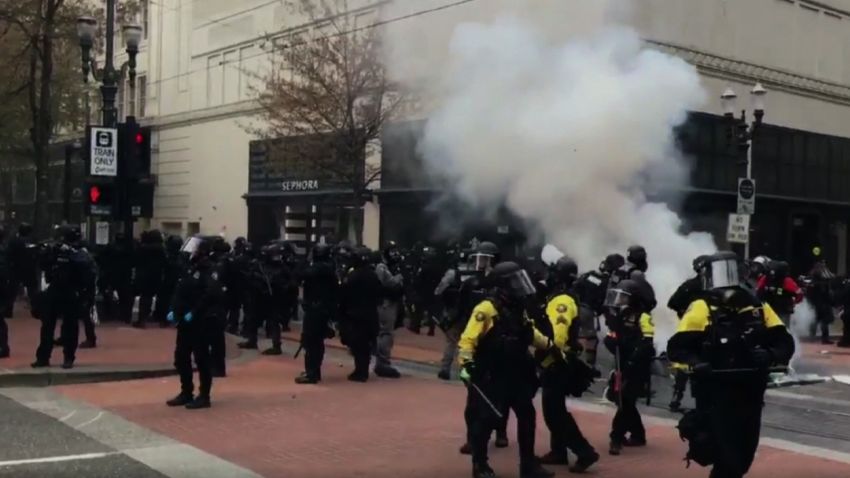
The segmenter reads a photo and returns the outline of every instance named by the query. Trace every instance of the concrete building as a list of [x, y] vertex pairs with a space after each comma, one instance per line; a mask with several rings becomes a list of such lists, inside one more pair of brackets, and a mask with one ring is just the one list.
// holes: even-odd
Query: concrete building
[[[832, 263], [843, 273], [848, 263], [847, 224], [850, 209], [850, 145], [844, 138], [850, 137], [850, 0], [642, 0], [634, 2], [627, 17], [651, 46], [684, 58], [699, 69], [706, 90], [719, 98], [694, 115], [686, 141], [691, 154], [698, 158], [694, 173], [694, 187], [682, 210], [686, 215], [723, 220], [734, 209], [736, 180], [743, 172], [719, 139], [726, 127], [721, 118], [719, 94], [731, 85], [743, 100], [754, 82], [761, 81], [769, 91], [765, 135], [755, 143], [754, 171], [759, 184], [758, 211], [753, 221], [753, 252], [802, 259], [813, 244], [823, 244]], [[270, 52], [287, 33], [308, 27], [277, 0], [159, 0], [145, 3], [147, 35], [139, 60], [141, 81], [135, 101], [143, 123], [156, 127], [154, 169], [158, 182], [152, 226], [179, 233], [225, 233], [229, 238], [249, 234], [263, 238], [280, 234], [302, 239], [342, 227], [347, 220], [338, 208], [332, 217], [323, 215], [316, 204], [333, 195], [310, 177], [289, 177], [277, 192], [249, 189], [252, 159], [262, 161], [262, 148], [247, 131], [255, 116], [252, 88], [258, 86], [256, 76], [267, 68]], [[365, 205], [364, 240], [371, 247], [388, 238], [428, 237], [427, 192], [432, 186], [407, 178], [399, 164], [415, 161], [413, 147], [384, 150], [384, 174], [378, 195]], [[696, 219], [694, 227], [710, 229], [722, 241], [726, 231]], [[428, 8], [448, 0], [429, 0], [410, 8]], [[365, 0], [351, 3], [356, 7], [386, 3]], [[474, 17], [477, 4], [458, 6]]]

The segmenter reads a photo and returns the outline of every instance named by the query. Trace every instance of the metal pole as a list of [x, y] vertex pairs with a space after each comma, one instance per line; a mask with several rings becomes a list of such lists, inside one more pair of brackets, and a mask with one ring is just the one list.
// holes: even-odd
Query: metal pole
[[[748, 142], [747, 153], [746, 176], [747, 179], [752, 179], [752, 152], [753, 148], [752, 131], [750, 131]], [[747, 241], [745, 244], [744, 259], [747, 260], [750, 258], [750, 247], [749, 232], [748, 230]], [[750, 218], [752, 221], [752, 216]]]
[[106, 0], [107, 15], [106, 22], [106, 55], [103, 79], [101, 90], [103, 101], [103, 126], [112, 128], [116, 126], [118, 122], [116, 104], [116, 99], [118, 87], [114, 62], [115, 8], [115, 0]]
[[71, 209], [71, 158], [74, 151], [74, 147], [72, 143], [65, 146], [64, 167], [63, 190], [63, 219], [66, 225], [70, 223]]

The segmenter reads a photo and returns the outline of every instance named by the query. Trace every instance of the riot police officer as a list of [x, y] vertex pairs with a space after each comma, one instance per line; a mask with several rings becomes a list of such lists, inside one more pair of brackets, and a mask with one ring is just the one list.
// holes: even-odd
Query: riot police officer
[[[673, 294], [668, 301], [667, 307], [675, 312], [681, 320], [691, 303], [701, 296], [703, 289], [700, 272], [708, 256], [701, 255], [694, 260], [692, 265], [696, 275], [685, 280], [677, 289]], [[669, 406], [670, 410], [676, 412], [681, 410], [681, 405], [688, 382], [689, 372], [689, 367], [685, 364], [671, 362], [671, 367], [673, 374], [673, 392]]]
[[79, 324], [85, 314], [89, 313], [94, 300], [95, 290], [96, 269], [94, 261], [87, 251], [80, 246], [81, 235], [79, 229], [73, 226], [62, 226], [56, 231], [61, 238], [59, 243], [48, 245], [43, 258], [43, 268], [48, 285], [45, 295], [46, 302], [44, 309], [40, 314], [42, 322], [39, 346], [36, 353], [36, 361], [32, 364], [32, 368], [49, 367], [54, 341], [53, 336], [58, 319], [62, 317], [61, 336], [64, 359], [62, 368], [69, 369], [73, 367], [78, 346]]
[[350, 381], [365, 382], [369, 379], [369, 367], [372, 349], [376, 343], [379, 328], [378, 319], [378, 307], [381, 303], [383, 295], [382, 284], [370, 263], [371, 250], [361, 247], [351, 253], [349, 264], [352, 268], [345, 276], [341, 284], [339, 316], [339, 329], [341, 342], [348, 347], [354, 359], [355, 370], [347, 377]]
[[706, 258], [700, 271], [704, 293], [691, 304], [681, 320], [676, 334], [669, 340], [667, 349], [670, 359], [690, 365], [693, 370], [694, 391], [696, 410], [687, 413], [679, 424], [680, 434], [689, 441], [688, 459], [704, 466], [713, 465], [711, 478], [741, 478], [748, 472], [758, 446], [764, 395], [771, 367], [787, 365], [794, 352], [793, 338], [769, 304], [764, 304], [743, 286], [738, 273], [737, 256], [731, 252], [720, 252]]
[[10, 239], [7, 247], [9, 274], [9, 293], [13, 295], [11, 301], [7, 303], [6, 315], [10, 318], [13, 314], [14, 300], [21, 285], [25, 288], [30, 305], [39, 292], [39, 282], [37, 260], [38, 245], [31, 239], [32, 227], [26, 223], [21, 223], [18, 228], [16, 235]]
[[[458, 340], [465, 329], [475, 307], [488, 298], [490, 294], [490, 285], [487, 278], [495, 265], [499, 262], [501, 254], [497, 245], [489, 241], [479, 242], [468, 258], [469, 275], [462, 279], [458, 292], [457, 305], [459, 327]], [[509, 446], [507, 431], [508, 414], [505, 414], [496, 427], [496, 435], [495, 444], [496, 448], [504, 448]], [[464, 415], [468, 436], [474, 418], [479, 414], [473, 407], [481, 401], [468, 401], [465, 408]], [[472, 451], [469, 440], [460, 447], [460, 453], [470, 455]], [[459, 351], [455, 350], [453, 356]]]
[[257, 336], [260, 323], [264, 321], [272, 341], [272, 347], [262, 352], [266, 355], [282, 355], [282, 341], [281, 330], [283, 318], [288, 306], [288, 293], [293, 279], [284, 259], [284, 251], [280, 243], [273, 242], [262, 248], [260, 258], [253, 262], [249, 275], [249, 296], [252, 303], [251, 311], [246, 328], [248, 333], [247, 340], [239, 345], [240, 348], [257, 349]]
[[[133, 287], [134, 251], [134, 244], [132, 238], [127, 237], [122, 231], [116, 234], [114, 243], [103, 250], [99, 258], [101, 272], [100, 287], [103, 298], [104, 317], [129, 323], [131, 322], [134, 299]], [[116, 304], [113, 296], [117, 296], [117, 304]]]
[[376, 351], [375, 374], [380, 377], [391, 378], [400, 378], [400, 373], [391, 364], [391, 355], [394, 342], [394, 333], [398, 319], [402, 311], [404, 291], [404, 280], [401, 271], [401, 256], [398, 247], [395, 243], [391, 242], [383, 249], [383, 261], [376, 266], [375, 272], [382, 286], [382, 300], [378, 308], [379, 328]]
[[159, 322], [161, 326], [166, 327], [168, 323], [166, 319], [177, 284], [183, 273], [187, 267], [185, 256], [180, 252], [184, 241], [178, 236], [171, 235], [165, 240], [165, 247], [166, 259], [162, 282], [161, 286], [157, 294], [154, 315], [155, 320]]
[[571, 258], [564, 256], [557, 261], [552, 268], [549, 285], [551, 289], [545, 312], [549, 322], [546, 333], [552, 344], [550, 349], [541, 353], [542, 408], [545, 422], [550, 432], [550, 451], [540, 460], [545, 464], [568, 465], [568, 449], [577, 455], [577, 461], [569, 471], [582, 473], [599, 460], [599, 456], [581, 432], [574, 418], [566, 407], [567, 395], [581, 395], [593, 383], [593, 370], [578, 358], [579, 306], [571, 289], [578, 275], [578, 266]]
[[315, 384], [321, 380], [321, 368], [325, 351], [324, 340], [332, 334], [331, 323], [335, 315], [339, 297], [339, 283], [336, 276], [329, 245], [317, 244], [313, 249], [311, 255], [311, 264], [304, 270], [302, 278], [304, 318], [302, 329], [301, 344], [305, 354], [305, 372], [294, 381], [300, 384]]
[[[177, 332], [174, 356], [174, 364], [180, 376], [181, 391], [176, 397], [166, 402], [171, 407], [184, 406], [188, 409], [210, 408], [211, 404], [210, 395], [213, 377], [210, 360], [210, 349], [211, 335], [216, 328], [215, 320], [220, 320], [212, 310], [219, 304], [223, 303], [224, 290], [211, 257], [213, 253], [213, 238], [196, 236], [188, 241], [182, 250], [190, 256], [190, 264], [187, 272], [178, 283], [172, 309], [168, 314], [168, 321], [177, 324]], [[200, 384], [198, 396], [194, 396], [192, 358], [198, 370]]]
[[503, 262], [494, 267], [489, 277], [494, 287], [493, 297], [483, 301], [475, 307], [459, 342], [459, 358], [461, 365], [461, 379], [468, 384], [468, 407], [473, 413], [468, 439], [472, 449], [473, 477], [488, 478], [496, 476], [488, 463], [487, 443], [491, 432], [511, 409], [516, 414], [520, 455], [520, 477], [525, 478], [547, 478], [554, 475], [542, 467], [534, 453], [536, 414], [532, 401], [538, 386], [534, 359], [528, 348], [533, 345], [546, 351], [551, 342], [536, 329], [525, 313], [526, 299], [536, 293], [528, 274], [515, 262]]
[[612, 455], [620, 455], [623, 446], [632, 447], [646, 446], [646, 434], [637, 405], [639, 398], [645, 394], [650, 378], [650, 367], [655, 354], [653, 342], [654, 336], [654, 325], [648, 312], [653, 299], [646, 294], [647, 288], [637, 280], [625, 279], [608, 290], [605, 303], [609, 333], [604, 342], [606, 347], [615, 356], [615, 367], [610, 378], [607, 398], [616, 404], [618, 408], [612, 423], [609, 452]]
[[592, 367], [595, 378], [601, 377], [601, 372], [596, 367], [599, 338], [598, 334], [601, 329], [599, 319], [604, 313], [604, 301], [612, 273], [620, 268], [625, 263], [625, 259], [619, 254], [609, 254], [600, 264], [598, 270], [588, 271], [577, 278], [573, 287], [573, 291], [579, 307], [579, 326], [578, 330], [579, 338], [583, 340], [584, 354], [588, 364]]
[[139, 245], [135, 255], [135, 289], [139, 296], [139, 310], [137, 320], [133, 323], [133, 327], [144, 328], [152, 313], [153, 302], [162, 285], [163, 276], [166, 265], [166, 255], [162, 233], [156, 229], [142, 233]]
[[232, 334], [238, 333], [244, 303], [246, 299], [246, 288], [245, 284], [250, 270], [251, 258], [248, 250], [250, 246], [244, 237], [238, 237], [234, 242], [233, 250], [226, 261], [226, 267], [228, 306], [228, 332]]

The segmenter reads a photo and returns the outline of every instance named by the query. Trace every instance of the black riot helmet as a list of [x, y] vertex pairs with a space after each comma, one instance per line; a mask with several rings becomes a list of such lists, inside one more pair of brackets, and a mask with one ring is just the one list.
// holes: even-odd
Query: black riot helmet
[[361, 267], [369, 265], [371, 262], [373, 254], [371, 250], [367, 247], [363, 246], [359, 246], [354, 248], [351, 252], [350, 257], [350, 262], [351, 266], [356, 267]]
[[604, 304], [604, 308], [616, 317], [623, 317], [642, 312], [641, 302], [641, 295], [643, 291], [641, 285], [635, 280], [627, 279], [620, 282], [615, 286], [609, 289], [607, 292]]
[[694, 259], [692, 263], [693, 269], [695, 272], [699, 273], [709, 256], [705, 255], [700, 255]]
[[261, 249], [261, 255], [264, 261], [265, 262], [271, 264], [279, 264], [283, 263], [284, 259], [284, 252], [283, 248], [280, 244], [276, 242], [272, 242]]
[[495, 289], [500, 298], [510, 303], [516, 303], [536, 294], [536, 290], [531, 279], [526, 271], [517, 263], [508, 261], [500, 263], [494, 266], [488, 277], [490, 283]]
[[570, 287], [576, 279], [578, 275], [578, 266], [575, 260], [567, 256], [563, 256], [553, 265], [551, 278], [556, 285], [560, 285], [566, 287]]
[[182, 238], [176, 235], [170, 235], [166, 240], [165, 246], [168, 253], [174, 254], [179, 252], [183, 244]]
[[615, 253], [607, 256], [599, 266], [600, 272], [610, 274], [617, 270], [625, 264], [625, 258], [620, 254]]
[[31, 234], [32, 234], [33, 229], [31, 225], [27, 223], [21, 223], [18, 228], [18, 235], [22, 237], [27, 237]]
[[633, 264], [640, 270], [644, 272], [648, 269], [647, 256], [646, 250], [643, 246], [637, 245], [628, 247], [626, 260]]
[[492, 268], [498, 262], [500, 254], [499, 248], [494, 243], [485, 241], [480, 243], [473, 253], [468, 258], [470, 267], [472, 270], [480, 272], [486, 272]]
[[396, 264], [402, 260], [402, 255], [400, 250], [397, 244], [393, 241], [389, 241], [384, 247], [382, 252], [383, 254], [383, 260], [387, 262], [388, 265]]
[[316, 244], [313, 248], [311, 253], [313, 262], [329, 262], [331, 258], [331, 249], [329, 245], [323, 244]]
[[245, 237], [237, 237], [234, 242], [233, 251], [238, 254], [240, 254], [244, 253], [247, 245], [247, 241]]
[[708, 291], [714, 291], [722, 289], [738, 287], [742, 284], [739, 276], [738, 257], [734, 252], [728, 251], [722, 251], [706, 257], [705, 261], [700, 271], [700, 276], [703, 290]]
[[58, 240], [67, 245], [77, 245], [82, 239], [81, 232], [79, 226], [78, 226], [68, 224], [60, 226], [56, 229], [56, 235]]

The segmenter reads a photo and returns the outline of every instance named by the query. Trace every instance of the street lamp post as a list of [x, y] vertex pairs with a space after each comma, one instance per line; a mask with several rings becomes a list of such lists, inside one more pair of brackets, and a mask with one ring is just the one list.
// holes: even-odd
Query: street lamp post
[[[92, 55], [97, 29], [97, 21], [92, 17], [85, 16], [77, 18], [77, 30], [82, 56], [82, 69], [84, 81], [88, 82], [90, 76], [101, 83], [102, 107], [102, 126], [114, 129], [118, 124], [118, 117], [116, 103], [119, 82], [121, 78], [119, 70], [114, 66], [115, 8], [116, 0], [106, 0], [105, 64], [102, 69], [98, 69], [96, 61]], [[128, 55], [128, 60], [121, 68], [127, 67], [131, 86], [131, 94], [135, 94], [136, 66], [136, 57], [139, 51], [139, 44], [143, 35], [142, 27], [136, 24], [126, 24], [122, 29]], [[122, 215], [125, 234], [130, 238], [133, 234], [133, 217], [128, 206]], [[126, 178], [120, 177], [116, 181], [123, 191], [125, 200], [129, 195], [129, 182]], [[127, 121], [135, 121], [132, 111]], [[125, 164], [124, 171], [129, 169]]]
[[[748, 123], [746, 110], [742, 110], [739, 118], [735, 118], [737, 95], [731, 87], [727, 88], [721, 96], [721, 100], [724, 116], [727, 120], [730, 132], [730, 136], [734, 138], [739, 152], [745, 154], [746, 168], [746, 179], [752, 179], [752, 166], [753, 140], [755, 132], [762, 124], [765, 111], [765, 99], [767, 91], [760, 82], [756, 82], [750, 93], [752, 99], [753, 121]], [[749, 260], [750, 252], [749, 234], [745, 245], [744, 258]]]

